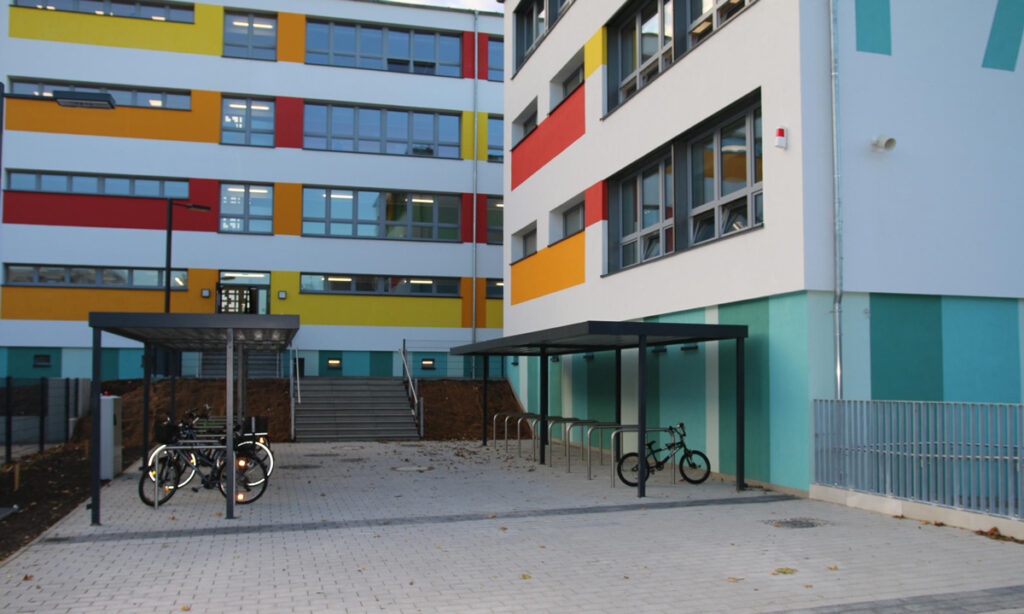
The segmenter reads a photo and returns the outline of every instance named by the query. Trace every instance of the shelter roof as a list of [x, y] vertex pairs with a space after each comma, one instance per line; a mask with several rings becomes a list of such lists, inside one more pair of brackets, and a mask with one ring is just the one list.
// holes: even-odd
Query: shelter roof
[[227, 314], [144, 313], [93, 312], [89, 316], [89, 326], [106, 332], [174, 351], [224, 351], [230, 328], [236, 345], [251, 351], [283, 351], [287, 349], [299, 328], [299, 317], [294, 315]]

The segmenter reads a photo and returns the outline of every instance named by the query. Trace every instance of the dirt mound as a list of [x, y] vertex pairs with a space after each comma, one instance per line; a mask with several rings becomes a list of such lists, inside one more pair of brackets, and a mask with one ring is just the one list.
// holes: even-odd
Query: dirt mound
[[[467, 439], [480, 439], [483, 421], [482, 410], [482, 382], [475, 380], [425, 380], [420, 380], [420, 394], [425, 398], [424, 439], [431, 440]], [[523, 411], [507, 381], [490, 380], [488, 384], [488, 413], [487, 430], [489, 440], [494, 438], [491, 419], [497, 411]], [[499, 433], [503, 432], [499, 426]]]

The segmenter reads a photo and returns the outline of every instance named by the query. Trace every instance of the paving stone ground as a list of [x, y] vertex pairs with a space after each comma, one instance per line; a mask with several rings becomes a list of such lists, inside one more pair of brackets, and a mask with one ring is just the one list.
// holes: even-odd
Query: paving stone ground
[[[613, 612], [627, 608], [649, 612], [1024, 612], [1024, 545], [989, 540], [971, 533], [755, 490], [739, 494], [727, 483], [669, 484], [664, 473], [655, 476], [643, 501], [630, 488], [610, 488], [607, 464], [591, 482], [578, 467], [569, 475], [561, 462], [550, 468], [472, 442], [276, 444], [277, 467], [265, 497], [251, 505], [237, 507], [237, 519], [226, 520], [220, 492], [182, 490], [157, 511], [142, 505], [137, 496], [137, 472], [118, 477], [102, 490], [102, 526], [92, 527], [84, 504], [0, 567], [0, 612], [337, 612]], [[809, 528], [781, 528], [777, 522], [796, 519]]]

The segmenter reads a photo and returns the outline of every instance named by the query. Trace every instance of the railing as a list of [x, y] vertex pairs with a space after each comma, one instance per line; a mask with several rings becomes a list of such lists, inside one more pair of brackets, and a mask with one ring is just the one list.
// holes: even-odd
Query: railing
[[90, 381], [86, 379], [56, 378], [16, 378], [8, 376], [0, 378], [0, 463], [8, 463], [19, 457], [43, 450], [46, 444], [67, 443], [72, 433], [74, 423], [88, 408]]
[[400, 351], [403, 367], [403, 371], [413, 404], [412, 414], [417, 420], [420, 438], [422, 439], [424, 435], [424, 421], [423, 417], [424, 409], [423, 399], [418, 395], [418, 383], [412, 376], [412, 372], [408, 363], [407, 356], [406, 342], [403, 339], [403, 345]]
[[814, 400], [814, 483], [1024, 520], [1024, 405], [898, 401], [858, 401]]

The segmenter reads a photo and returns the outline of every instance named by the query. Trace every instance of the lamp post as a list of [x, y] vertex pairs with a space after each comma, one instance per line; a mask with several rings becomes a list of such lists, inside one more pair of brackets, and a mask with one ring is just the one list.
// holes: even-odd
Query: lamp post
[[174, 199], [167, 198], [167, 205], [166, 239], [165, 248], [166, 252], [164, 278], [164, 313], [170, 313], [171, 279], [172, 249], [173, 211], [174, 207], [181, 207], [187, 209], [205, 211], [210, 211], [211, 207], [190, 203], [175, 202]]

